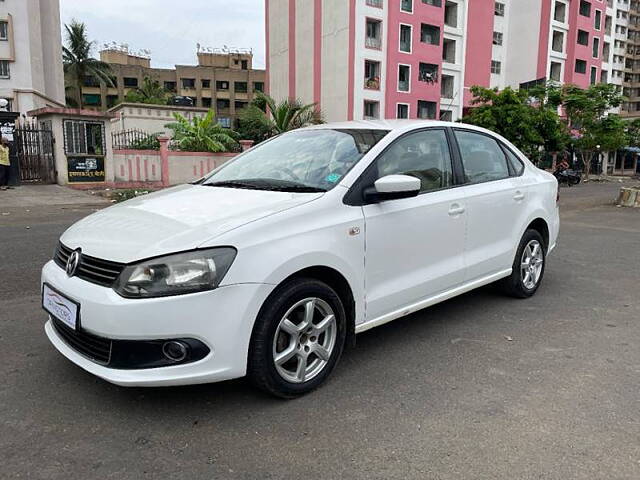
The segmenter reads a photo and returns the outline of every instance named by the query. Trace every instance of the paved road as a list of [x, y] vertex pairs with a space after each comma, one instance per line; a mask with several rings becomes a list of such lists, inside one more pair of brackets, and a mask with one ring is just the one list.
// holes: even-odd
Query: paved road
[[640, 211], [594, 205], [593, 197], [613, 198], [616, 185], [595, 185], [563, 190], [563, 226], [559, 248], [550, 259], [544, 283], [537, 296], [524, 302], [503, 297], [490, 286], [358, 336], [358, 348], [347, 353], [329, 384], [301, 400], [282, 402], [255, 392], [242, 380], [204, 386], [158, 389], [123, 389], [96, 379], [65, 360], [47, 343], [43, 331], [44, 316], [39, 306], [38, 269], [50, 256], [58, 236], [68, 225], [92, 209], [49, 206], [28, 212], [15, 209], [0, 218], [0, 381], [0, 478], [50, 479], [246, 479], [352, 478], [373, 479], [640, 479], [640, 254]]

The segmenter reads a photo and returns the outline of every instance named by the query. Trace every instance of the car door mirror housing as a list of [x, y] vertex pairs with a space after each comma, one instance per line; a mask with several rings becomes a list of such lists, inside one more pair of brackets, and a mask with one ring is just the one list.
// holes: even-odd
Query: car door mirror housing
[[417, 178], [407, 175], [395, 174], [397, 175], [387, 175], [375, 181], [374, 186], [365, 188], [363, 193], [366, 201], [373, 203], [390, 200], [415, 197], [419, 194], [421, 187], [421, 181]]

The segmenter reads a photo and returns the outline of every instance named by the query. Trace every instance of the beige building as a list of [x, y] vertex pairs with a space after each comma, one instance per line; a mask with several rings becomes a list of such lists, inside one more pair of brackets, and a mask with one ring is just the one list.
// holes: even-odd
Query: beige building
[[10, 103], [10, 109], [24, 114], [31, 110], [46, 107], [60, 107], [65, 105], [65, 95], [62, 59], [62, 45], [59, 0], [2, 0], [0, 4], [0, 98], [6, 98]]
[[232, 126], [239, 112], [248, 105], [253, 98], [255, 91], [264, 91], [265, 71], [252, 69], [253, 54], [249, 51], [226, 52], [201, 49], [197, 52], [198, 64], [193, 66], [178, 65], [173, 69], [152, 68], [150, 58], [133, 54], [125, 50], [117, 49], [108, 49], [100, 52], [101, 60], [111, 65], [114, 72], [113, 87], [102, 85], [93, 78], [86, 78], [83, 90], [83, 102], [86, 109], [106, 110], [125, 100], [127, 93], [141, 85], [146, 76], [158, 81], [169, 91], [178, 96], [191, 97], [194, 107], [215, 109], [219, 121], [225, 126]]

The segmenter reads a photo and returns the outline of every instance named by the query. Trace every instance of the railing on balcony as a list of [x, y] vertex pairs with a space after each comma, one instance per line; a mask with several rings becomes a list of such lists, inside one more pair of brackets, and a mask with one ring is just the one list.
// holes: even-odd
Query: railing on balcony
[[383, 0], [366, 0], [366, 5], [375, 7], [379, 8], [382, 8], [383, 6]]
[[382, 42], [381, 38], [373, 37], [366, 37], [365, 42], [365, 46], [368, 48], [381, 49], [382, 47]]

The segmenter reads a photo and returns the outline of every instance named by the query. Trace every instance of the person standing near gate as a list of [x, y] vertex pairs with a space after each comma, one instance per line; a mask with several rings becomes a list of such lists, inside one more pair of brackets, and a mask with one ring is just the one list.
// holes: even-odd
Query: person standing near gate
[[9, 178], [10, 163], [9, 150], [9, 144], [8, 140], [4, 136], [0, 140], [0, 190], [7, 190], [8, 186]]

